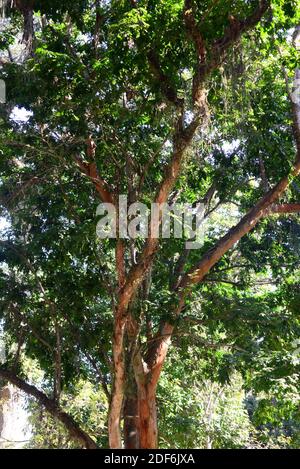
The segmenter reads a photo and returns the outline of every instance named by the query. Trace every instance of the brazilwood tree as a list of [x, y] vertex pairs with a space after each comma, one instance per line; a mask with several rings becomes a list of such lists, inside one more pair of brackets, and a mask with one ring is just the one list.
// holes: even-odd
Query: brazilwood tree
[[[110, 402], [108, 421], [109, 444], [111, 448], [141, 448], [156, 448], [158, 444], [156, 393], [159, 380], [178, 321], [191, 310], [194, 299], [199, 297], [202, 285], [222, 262], [239, 268], [242, 254], [252, 266], [255, 261], [243, 246], [235, 247], [261, 221], [277, 214], [298, 213], [297, 178], [300, 172], [300, 122], [297, 86], [292, 86], [299, 51], [289, 32], [299, 24], [297, 1], [168, 1], [99, 1], [53, 2], [47, 5], [37, 1], [17, 2], [2, 42], [2, 74], [7, 84], [8, 103], [2, 108], [1, 141], [1, 207], [11, 224], [0, 242], [2, 261], [3, 316], [7, 328], [18, 345], [17, 351], [0, 370], [0, 375], [33, 396], [64, 424], [74, 438], [87, 448], [97, 448], [96, 444], [59, 405], [60, 392], [83, 366], [98, 378]], [[99, 201], [117, 205], [120, 194], [127, 194], [129, 203], [139, 201], [161, 205], [174, 201], [205, 202], [207, 217], [221, 206], [233, 201], [239, 205], [240, 221], [226, 232], [212, 232], [201, 249], [189, 252], [181, 239], [164, 241], [153, 236], [158, 226], [150, 225], [148, 239], [96, 240], [96, 208]], [[49, 398], [17, 375], [24, 347], [25, 353], [38, 358], [47, 375], [53, 379], [53, 397]], [[12, 29], [22, 26], [24, 20], [25, 59], [19, 62], [11, 55]], [[27, 122], [16, 122], [14, 105], [29, 111]]]

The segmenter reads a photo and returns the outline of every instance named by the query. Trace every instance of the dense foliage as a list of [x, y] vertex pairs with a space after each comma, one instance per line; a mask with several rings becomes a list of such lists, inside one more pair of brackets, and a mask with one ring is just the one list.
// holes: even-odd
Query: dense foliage
[[[214, 448], [299, 447], [300, 310], [299, 171], [293, 169], [300, 147], [293, 102], [289, 98], [299, 58], [296, 33], [300, 18], [299, 0], [241, 1], [126, 0], [45, 2], [36, 0], [3, 6], [7, 18], [0, 30], [0, 77], [6, 81], [7, 103], [0, 108], [0, 205], [3, 229], [0, 238], [0, 317], [6, 344], [6, 359], [1, 376], [22, 387], [29, 380], [48, 395], [50, 413], [60, 419], [58, 409], [64, 409], [100, 447], [118, 446], [118, 431], [113, 435], [112, 414], [117, 407], [113, 397], [121, 396], [124, 427], [122, 438], [126, 440], [127, 405], [143, 386], [136, 375], [141, 363], [152, 377], [165, 360], [164, 336], [173, 337], [158, 385], [157, 399], [160, 446], [168, 448], [201, 447]], [[185, 239], [160, 239], [156, 246], [140, 238], [99, 240], [96, 235], [98, 202], [116, 202], [118, 194], [126, 194], [130, 203], [138, 201], [148, 204], [156, 200], [205, 204], [204, 241], [199, 250], [185, 250]], [[70, 440], [70, 426], [64, 428], [31, 401], [32, 447], [83, 447], [85, 436]], [[252, 219], [245, 219], [245, 231], [236, 239], [234, 226], [261, 200], [266, 201], [285, 177], [286, 187]], [[224, 235], [233, 237], [231, 245], [206, 269]], [[117, 363], [125, 370], [124, 383], [118, 382]], [[36, 377], [28, 365], [30, 359], [38, 371]], [[123, 359], [115, 360], [119, 344]], [[123, 332], [118, 343], [118, 325]]]

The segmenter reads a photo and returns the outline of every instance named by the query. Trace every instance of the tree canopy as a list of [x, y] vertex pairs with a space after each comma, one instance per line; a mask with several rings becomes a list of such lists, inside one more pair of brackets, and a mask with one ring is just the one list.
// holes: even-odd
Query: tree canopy
[[[292, 446], [299, 443], [299, 393], [299, 278], [300, 146], [299, 41], [300, 1], [96, 0], [56, 1], [20, 0], [2, 3], [4, 18], [0, 33], [0, 77], [6, 83], [6, 103], [0, 107], [0, 216], [7, 222], [0, 235], [0, 315], [6, 346], [6, 360], [0, 368], [0, 375], [36, 399], [63, 426], [68, 435], [62, 444], [87, 447], [138, 448], [174, 447], [241, 447], [246, 444], [249, 414], [256, 427], [270, 433], [286, 425]], [[204, 207], [204, 240], [199, 249], [187, 249], [186, 238], [156, 238], [149, 227], [148, 237], [103, 239], [96, 236], [97, 208], [100, 202], [118, 206], [119, 195], [127, 195], [129, 204], [202, 203]], [[79, 411], [67, 401], [86, 392], [90, 400]], [[225, 414], [233, 394], [239, 403], [239, 411]], [[28, 362], [40, 370], [43, 378], [33, 375]], [[243, 405], [243, 391], [247, 396], [247, 413]], [[34, 407], [33, 420], [38, 420], [38, 410]]]

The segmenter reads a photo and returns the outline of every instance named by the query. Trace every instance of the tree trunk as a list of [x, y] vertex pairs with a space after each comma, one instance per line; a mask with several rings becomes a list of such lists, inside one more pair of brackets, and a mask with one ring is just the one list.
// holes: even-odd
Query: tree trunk
[[127, 395], [124, 407], [124, 445], [126, 449], [140, 449], [140, 428], [139, 421], [140, 423], [139, 412], [139, 407], [137, 394], [132, 396], [132, 394], [128, 396]]
[[124, 416], [124, 445], [126, 449], [140, 449], [140, 423], [139, 412], [138, 389], [134, 366], [134, 358], [136, 354], [137, 340], [139, 330], [139, 326], [137, 322], [134, 318], [134, 311], [130, 312], [126, 325], [126, 344], [125, 348], [126, 364], [126, 384], [125, 393]]
[[32, 0], [15, 0], [14, 5], [18, 10], [22, 13], [24, 21], [23, 34], [22, 43], [26, 45], [26, 50], [27, 48], [28, 53], [31, 53], [33, 48], [34, 32], [34, 11], [33, 13], [34, 1]]
[[122, 318], [117, 317], [115, 324], [113, 342], [113, 353], [114, 379], [112, 389], [108, 423], [109, 445], [111, 449], [117, 449], [122, 447], [120, 425], [124, 395], [125, 377], [125, 371], [124, 352], [123, 348], [125, 324]]
[[156, 389], [152, 385], [148, 385], [144, 383], [139, 383], [135, 397], [131, 392], [126, 398], [124, 409], [124, 445], [126, 449], [156, 449], [158, 445], [157, 410], [156, 409]]
[[133, 366], [132, 359], [134, 355], [134, 345], [135, 337], [129, 333], [128, 328], [127, 329], [127, 339], [126, 362], [126, 378], [125, 399], [123, 416], [124, 414], [124, 445], [126, 449], [140, 449], [140, 421], [139, 414], [138, 393], [138, 389]]
[[139, 403], [140, 432], [140, 449], [156, 449], [158, 446], [158, 434], [157, 419], [156, 396], [156, 386], [153, 386], [153, 384], [140, 384], [138, 393]]
[[[153, 341], [154, 349], [150, 348], [147, 356], [143, 357], [138, 340], [139, 330], [139, 322], [135, 319], [134, 304], [130, 304], [131, 311], [127, 313], [126, 322], [116, 312], [115, 319], [113, 346], [114, 370], [114, 379], [109, 419], [109, 434], [110, 448], [121, 448], [123, 435], [125, 449], [156, 449], [158, 445], [158, 432], [156, 398], [157, 385], [165, 359], [170, 339], [169, 334], [162, 340]], [[121, 436], [120, 424], [123, 416], [123, 434]]]

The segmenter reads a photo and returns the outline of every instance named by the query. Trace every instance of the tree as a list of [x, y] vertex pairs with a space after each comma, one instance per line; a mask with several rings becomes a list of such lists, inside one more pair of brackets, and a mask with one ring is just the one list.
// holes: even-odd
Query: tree
[[[35, 397], [66, 425], [72, 435], [91, 448], [97, 446], [59, 406], [62, 388], [68, 386], [78, 371], [97, 379], [110, 399], [108, 426], [110, 448], [122, 447], [121, 420], [124, 419], [123, 437], [126, 448], [157, 448], [156, 390], [177, 323], [191, 308], [210, 272], [224, 264], [233, 268], [236, 260], [249, 257], [251, 238], [246, 236], [261, 220], [275, 214], [298, 213], [296, 181], [300, 171], [300, 139], [299, 102], [289, 98], [297, 51], [288, 41], [288, 32], [298, 22], [297, 2], [263, 1], [244, 2], [134, 1], [116, 2], [53, 2], [26, 2], [26, 16], [18, 1], [17, 8], [25, 18], [25, 60], [19, 64], [4, 54], [2, 74], [8, 85], [8, 102], [2, 113], [1, 207], [12, 223], [6, 235], [0, 242], [4, 270], [2, 276], [3, 317], [13, 340], [18, 344], [17, 351], [9, 357], [10, 367], [1, 367], [0, 375]], [[154, 236], [161, 219], [151, 226], [146, 240], [123, 240], [118, 232], [116, 240], [96, 240], [94, 216], [98, 200], [118, 206], [119, 194], [127, 194], [130, 204], [140, 200], [161, 205], [172, 200], [205, 201], [207, 216], [232, 200], [239, 203], [240, 221], [225, 233], [211, 232], [202, 248], [196, 252], [184, 248], [184, 240], [161, 240]], [[53, 386], [52, 400], [17, 375], [22, 348], [39, 360]], [[16, 105], [30, 111], [28, 123], [18, 124], [11, 118], [11, 109]], [[2, 49], [9, 50], [11, 38], [9, 28]], [[28, 9], [36, 13], [36, 29]], [[234, 246], [243, 238], [238, 255]], [[227, 152], [221, 144], [231, 143]], [[289, 257], [286, 248], [281, 257]], [[255, 260], [249, 259], [250, 265], [255, 267]]]

